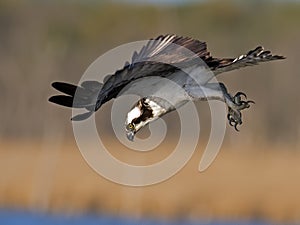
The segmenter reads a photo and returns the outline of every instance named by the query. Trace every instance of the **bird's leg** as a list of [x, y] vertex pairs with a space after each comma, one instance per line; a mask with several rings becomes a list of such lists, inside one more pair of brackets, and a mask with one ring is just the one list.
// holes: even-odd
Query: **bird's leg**
[[238, 131], [237, 126], [242, 124], [242, 117], [241, 110], [246, 109], [244, 108], [249, 108], [251, 103], [254, 103], [254, 101], [247, 101], [245, 93], [239, 92], [233, 96], [229, 94], [224, 84], [222, 83], [208, 83], [202, 86], [196, 85], [188, 85], [184, 87], [186, 91], [192, 99], [203, 100], [219, 100], [225, 102], [228, 107], [228, 112], [227, 117], [230, 125], [234, 127]]
[[[242, 124], [242, 117], [241, 110], [248, 108], [249, 108], [251, 103], [254, 103], [254, 101], [247, 101], [247, 95], [242, 92], [240, 92], [236, 93], [233, 97], [232, 95], [228, 93], [227, 89], [223, 83], [209, 83], [205, 85], [205, 88], [209, 88], [213, 90], [219, 90], [222, 94], [221, 96], [219, 95], [214, 94], [213, 96], [208, 96], [207, 99], [217, 99], [222, 101], [225, 102], [228, 107], [228, 112], [227, 117], [230, 125], [233, 126], [238, 132], [238, 130], [237, 126]], [[242, 98], [244, 96], [245, 100]]]
[[[226, 88], [224, 84], [220, 83], [220, 87], [223, 92], [225, 101], [228, 107], [228, 113], [227, 117], [230, 125], [233, 126], [234, 126], [235, 130], [239, 131], [237, 127], [237, 126], [242, 124], [242, 117], [241, 110], [245, 109], [250, 107], [250, 103], [255, 103], [254, 101], [250, 100], [248, 101], [246, 100], [247, 98], [246, 94], [242, 92], [238, 92], [233, 96], [228, 93]], [[243, 96], [245, 99], [244, 101], [242, 98]]]

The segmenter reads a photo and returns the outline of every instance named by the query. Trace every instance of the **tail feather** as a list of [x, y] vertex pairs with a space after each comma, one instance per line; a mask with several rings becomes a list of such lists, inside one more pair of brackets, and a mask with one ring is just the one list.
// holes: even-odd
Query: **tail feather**
[[283, 56], [277, 55], [273, 55], [272, 56], [271, 51], [264, 51], [263, 46], [259, 46], [254, 49], [249, 51], [246, 55], [242, 55], [234, 59], [228, 59], [224, 61], [226, 63], [221, 63], [214, 69], [214, 73], [217, 74], [230, 71], [241, 68], [243, 67], [256, 65], [260, 63], [265, 62], [276, 60], [281, 60], [286, 58]]
[[[285, 57], [284, 56], [274, 55], [271, 54], [271, 51], [264, 51], [263, 47], [261, 46], [259, 46], [254, 49], [255, 50], [251, 50], [245, 55], [243, 55], [236, 59], [235, 60], [235, 61], [243, 59], [248, 59], [249, 61], [249, 63], [256, 63], [274, 60], [285, 59]], [[252, 58], [252, 62], [251, 60]]]

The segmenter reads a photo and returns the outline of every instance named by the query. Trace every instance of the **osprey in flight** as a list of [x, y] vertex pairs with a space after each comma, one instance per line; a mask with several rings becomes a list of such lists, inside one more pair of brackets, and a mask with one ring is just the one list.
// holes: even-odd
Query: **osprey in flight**
[[[140, 100], [136, 103], [128, 113], [125, 123], [125, 127], [127, 138], [132, 141], [135, 135], [142, 127], [155, 120], [167, 113], [172, 111], [189, 101], [204, 100], [211, 100], [211, 99], [223, 101], [228, 107], [228, 113], [227, 117], [230, 125], [238, 131], [237, 126], [242, 124], [242, 118], [241, 111], [246, 108], [250, 108], [250, 104], [255, 102], [244, 100], [248, 97], [241, 91], [232, 96], [227, 90], [223, 83], [215, 83], [209, 82], [213, 77], [221, 73], [264, 62], [275, 60], [284, 59], [284, 56], [272, 55], [270, 51], [266, 51], [260, 46], [249, 52], [236, 58], [213, 58], [207, 50], [206, 43], [190, 38], [173, 35], [164, 35], [150, 40], [138, 53], [134, 52], [130, 63], [126, 62], [123, 68], [108, 76], [104, 79], [103, 83], [96, 81], [84, 81], [78, 86], [62, 82], [56, 82], [52, 83], [52, 87], [65, 94], [50, 97], [49, 101], [63, 106], [77, 108], [85, 108], [88, 112], [73, 117], [72, 120], [77, 121], [86, 119], [101, 107], [105, 103], [121, 94], [126, 90], [133, 94], [141, 96]], [[181, 48], [188, 49], [195, 57], [182, 54]], [[164, 80], [168, 80], [176, 84], [175, 86]], [[171, 44], [179, 47], [177, 48], [170, 48]]]

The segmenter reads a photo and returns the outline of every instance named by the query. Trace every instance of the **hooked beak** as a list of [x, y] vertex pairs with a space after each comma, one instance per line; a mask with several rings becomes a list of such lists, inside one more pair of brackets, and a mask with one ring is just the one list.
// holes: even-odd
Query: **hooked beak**
[[128, 131], [127, 130], [126, 135], [129, 141], [133, 141], [134, 139], [135, 133], [132, 131]]

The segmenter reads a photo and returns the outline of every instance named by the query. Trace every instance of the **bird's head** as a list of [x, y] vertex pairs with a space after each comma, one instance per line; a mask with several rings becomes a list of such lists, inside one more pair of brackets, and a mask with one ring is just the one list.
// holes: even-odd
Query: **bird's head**
[[135, 135], [139, 130], [150, 122], [155, 120], [157, 119], [167, 111], [154, 101], [146, 97], [139, 100], [128, 113], [127, 116], [125, 124], [126, 133], [127, 137], [130, 141], [133, 141]]

